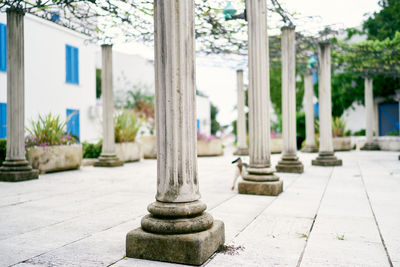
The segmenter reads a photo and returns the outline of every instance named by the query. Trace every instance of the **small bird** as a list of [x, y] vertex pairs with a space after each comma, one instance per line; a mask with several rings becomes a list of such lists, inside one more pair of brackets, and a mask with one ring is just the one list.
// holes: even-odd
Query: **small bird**
[[239, 177], [243, 175], [244, 170], [243, 165], [246, 169], [248, 166], [248, 164], [247, 163], [243, 163], [241, 158], [239, 157], [233, 161], [232, 160], [232, 164], [238, 163], [236, 164], [237, 168], [235, 170], [234, 179], [233, 184], [231, 190], [234, 190], [235, 188], [236, 182]]

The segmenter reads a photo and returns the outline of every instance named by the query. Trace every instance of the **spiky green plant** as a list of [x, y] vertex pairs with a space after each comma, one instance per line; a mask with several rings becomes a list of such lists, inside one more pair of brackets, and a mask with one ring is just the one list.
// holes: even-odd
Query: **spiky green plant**
[[30, 135], [26, 138], [25, 142], [27, 147], [34, 146], [44, 146], [63, 145], [76, 143], [76, 141], [71, 135], [66, 133], [66, 126], [67, 122], [70, 118], [69, 116], [66, 121], [61, 120], [60, 116], [56, 116], [50, 113], [45, 116], [39, 115], [38, 120], [31, 120], [31, 128], [26, 128]]
[[123, 110], [117, 113], [114, 117], [114, 127], [115, 141], [116, 143], [129, 142], [134, 142], [136, 138], [138, 132], [141, 126], [142, 122], [135, 112], [130, 110]]
[[343, 118], [337, 117], [333, 117], [332, 120], [332, 131], [333, 137], [342, 137], [349, 136], [350, 134], [350, 132], [346, 130], [346, 122]]

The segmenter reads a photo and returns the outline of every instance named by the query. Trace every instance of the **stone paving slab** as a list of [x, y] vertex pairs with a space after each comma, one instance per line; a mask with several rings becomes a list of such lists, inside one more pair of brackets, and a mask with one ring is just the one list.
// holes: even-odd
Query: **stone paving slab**
[[[234, 170], [230, 162], [235, 158], [227, 150], [224, 157], [199, 158], [200, 191], [210, 213], [217, 219], [222, 219], [226, 226], [226, 244], [234, 247], [230, 254], [217, 253], [205, 265], [220, 266], [389, 266], [389, 256], [394, 266], [400, 266], [400, 164], [396, 152], [343, 152], [336, 155], [344, 161], [343, 167], [327, 168], [310, 166], [317, 154], [298, 154], [305, 167], [305, 171], [302, 175], [277, 173], [284, 182], [284, 193], [277, 197], [242, 195], [230, 190]], [[112, 169], [84, 167], [80, 170], [42, 175], [39, 180], [19, 183], [0, 183], [0, 266], [111, 266], [183, 266], [172, 264], [125, 258], [125, 237], [127, 232], [140, 226], [140, 219], [147, 213], [146, 208], [154, 199], [156, 191], [156, 160], [145, 160]], [[280, 159], [280, 155], [272, 155], [273, 166]]]

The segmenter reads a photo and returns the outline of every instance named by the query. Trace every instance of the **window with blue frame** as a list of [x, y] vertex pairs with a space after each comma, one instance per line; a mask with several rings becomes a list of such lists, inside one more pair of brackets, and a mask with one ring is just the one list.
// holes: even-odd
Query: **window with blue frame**
[[66, 110], [67, 120], [67, 133], [71, 134], [73, 136], [72, 137], [76, 138], [79, 143], [80, 137], [80, 121], [79, 110], [69, 109]]
[[7, 104], [5, 103], [0, 103], [0, 139], [3, 139], [7, 137]]
[[66, 82], [68, 83], [75, 84], [79, 85], [79, 49], [75, 47], [68, 45], [66, 45]]
[[4, 73], [7, 69], [7, 46], [7, 28], [5, 24], [1, 24], [0, 22], [0, 71], [4, 71]]

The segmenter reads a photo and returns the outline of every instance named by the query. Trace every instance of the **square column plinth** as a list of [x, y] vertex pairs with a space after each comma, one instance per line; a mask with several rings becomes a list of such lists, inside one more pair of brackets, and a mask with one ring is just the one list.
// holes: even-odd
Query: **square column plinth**
[[281, 161], [279, 161], [276, 167], [276, 171], [278, 172], [289, 173], [303, 173], [304, 171], [304, 167], [302, 163], [302, 162], [299, 161], [297, 156], [289, 157], [291, 156], [283, 156]]
[[238, 190], [239, 194], [247, 194], [258, 195], [277, 196], [283, 192], [283, 183], [280, 179], [279, 181], [273, 182], [263, 182], [243, 181], [239, 182], [238, 186]]
[[156, 234], [144, 231], [142, 228], [135, 229], [128, 233], [126, 237], [126, 256], [128, 257], [177, 263], [195, 265], [200, 265], [210, 258], [215, 251], [224, 244], [225, 236], [224, 222], [218, 220], [214, 220], [212, 227], [207, 230], [195, 233], [183, 234]]
[[334, 154], [333, 152], [329, 152], [323, 153], [325, 152], [320, 152], [318, 157], [314, 160], [312, 160], [312, 165], [315, 166], [328, 166], [326, 167], [333, 166], [342, 166], [342, 160], [337, 158]]

